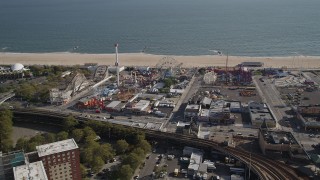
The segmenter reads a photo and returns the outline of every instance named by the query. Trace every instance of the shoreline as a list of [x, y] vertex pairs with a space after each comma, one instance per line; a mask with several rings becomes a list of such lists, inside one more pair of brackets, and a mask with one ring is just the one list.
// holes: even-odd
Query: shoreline
[[[16, 63], [20, 63], [26, 65], [82, 65], [85, 63], [97, 63], [101, 65], [113, 65], [115, 61], [115, 54], [96, 54], [80, 53], [64, 52], [42, 53], [22, 53], [0, 52], [0, 64], [5, 65], [10, 65]], [[193, 67], [216, 66], [225, 66], [226, 60], [226, 55], [197, 55], [193, 56], [175, 55], [158, 55], [142, 53], [120, 53], [119, 56], [120, 65], [127, 66], [155, 66], [163, 57], [171, 57], [180, 63], [183, 63], [183, 67]], [[265, 67], [282, 67], [286, 66], [288, 68], [320, 68], [320, 56], [295, 56], [261, 57], [239, 56], [228, 56], [228, 66], [235, 66], [245, 61], [250, 62], [263, 62]]]

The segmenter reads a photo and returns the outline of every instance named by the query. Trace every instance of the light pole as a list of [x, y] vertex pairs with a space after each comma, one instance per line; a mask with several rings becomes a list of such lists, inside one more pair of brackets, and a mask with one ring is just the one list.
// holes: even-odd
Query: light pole
[[252, 141], [250, 144], [250, 155], [249, 168], [249, 175], [248, 179], [250, 180], [251, 176], [251, 161], [252, 147]]
[[[294, 59], [296, 57], [302, 56], [300, 53], [296, 52], [292, 52], [294, 55]], [[299, 76], [301, 76], [302, 66], [302, 61], [301, 59], [299, 70]], [[299, 66], [299, 60], [297, 57], [297, 65]]]

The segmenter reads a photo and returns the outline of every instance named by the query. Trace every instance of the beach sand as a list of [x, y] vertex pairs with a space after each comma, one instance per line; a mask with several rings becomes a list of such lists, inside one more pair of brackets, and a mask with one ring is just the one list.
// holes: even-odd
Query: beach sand
[[[115, 54], [91, 54], [69, 53], [0, 53], [0, 64], [10, 65], [16, 63], [20, 63], [26, 65], [36, 65], [34, 64], [43, 65], [82, 65], [85, 63], [97, 63], [101, 65], [114, 65], [115, 59]], [[277, 57], [255, 57], [233, 56], [228, 56], [228, 66], [234, 66], [246, 61], [257, 62], [255, 61], [263, 62], [265, 68], [273, 67], [302, 68], [320, 68], [320, 56], [299, 56]], [[202, 56], [167, 56], [176, 60], [180, 63], [183, 63], [183, 67], [193, 67], [216, 66], [226, 66], [226, 56], [210, 55], [204, 55]], [[163, 58], [167, 55], [155, 55], [140, 53], [121, 53], [119, 56], [120, 65], [127, 66], [154, 66]]]

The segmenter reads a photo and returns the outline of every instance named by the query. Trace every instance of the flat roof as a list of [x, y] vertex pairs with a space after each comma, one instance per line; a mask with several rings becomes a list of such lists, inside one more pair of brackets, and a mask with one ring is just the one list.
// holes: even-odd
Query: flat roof
[[230, 102], [230, 108], [240, 108], [241, 107], [241, 103], [239, 102]]
[[145, 108], [149, 106], [150, 102], [149, 100], [141, 100], [133, 106], [132, 109], [136, 109], [141, 111], [145, 109]]
[[200, 164], [201, 163], [203, 154], [199, 152], [195, 153], [196, 152], [192, 152], [190, 159], [190, 165], [192, 163], [196, 164]]
[[71, 139], [69, 139], [52, 143], [43, 145], [37, 146], [36, 147], [39, 157], [41, 157], [53, 154], [67, 151], [75, 149], [79, 148], [78, 147], [76, 143], [73, 138]]
[[252, 109], [267, 109], [268, 108], [266, 104], [265, 103], [255, 102], [250, 102], [248, 105], [249, 108]]
[[262, 121], [264, 120], [268, 121], [272, 121], [274, 120], [271, 114], [269, 113], [263, 113], [252, 111], [251, 110], [251, 114], [252, 120], [258, 121]]
[[224, 106], [226, 103], [227, 102], [223, 100], [219, 100], [217, 101], [212, 101], [210, 107], [210, 109], [224, 107]]
[[200, 113], [200, 116], [206, 117], [209, 116], [210, 110], [208, 109], [202, 109]]
[[190, 163], [188, 167], [188, 169], [194, 169], [192, 170], [197, 171], [198, 170], [200, 165], [198, 164], [194, 164]]
[[17, 180], [29, 180], [27, 179], [34, 180], [48, 180], [44, 167], [42, 161], [36, 161], [38, 162], [31, 163], [27, 165], [23, 165], [15, 167], [13, 167], [14, 179]]
[[187, 105], [186, 109], [199, 109], [200, 105], [192, 104], [188, 104], [190, 105]]
[[161, 126], [162, 128], [163, 123], [152, 123], [148, 122], [144, 128], [147, 129], [160, 130]]
[[175, 93], [182, 94], [184, 91], [184, 89], [170, 89], [170, 93]]
[[202, 101], [202, 104], [206, 104], [210, 105], [212, 101], [212, 99], [207, 97], [204, 97]]
[[163, 98], [164, 96], [165, 95], [151, 94], [139, 94], [138, 97], [142, 99], [157, 100], [159, 100]]
[[177, 126], [178, 127], [185, 127], [186, 125], [190, 125], [190, 123], [182, 122], [183, 121], [178, 121]]
[[270, 131], [262, 130], [262, 132], [264, 139], [267, 143], [274, 144], [292, 144], [290, 145], [298, 144], [297, 140], [295, 138], [292, 134], [291, 132], [281, 131]]
[[122, 102], [120, 101], [113, 101], [107, 105], [106, 108], [114, 108]]
[[242, 62], [241, 65], [261, 65], [261, 66], [265, 63], [259, 62]]

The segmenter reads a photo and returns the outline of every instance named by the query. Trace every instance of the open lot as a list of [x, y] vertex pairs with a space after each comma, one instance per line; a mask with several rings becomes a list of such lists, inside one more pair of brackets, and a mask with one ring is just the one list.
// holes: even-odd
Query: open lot
[[312, 80], [318, 84], [320, 84], [320, 71], [314, 71], [312, 72], [303, 72], [303, 74], [304, 74], [310, 78]]
[[205, 92], [206, 91], [219, 90], [220, 90], [221, 94], [225, 100], [230, 101], [239, 101], [243, 103], [247, 103], [250, 101], [262, 102], [261, 101], [261, 99], [257, 91], [255, 90], [252, 91], [257, 95], [249, 96], [241, 96], [240, 93], [246, 87], [241, 87], [233, 89], [227, 86], [222, 87], [220, 86], [214, 86], [210, 87], [206, 86], [208, 87], [203, 87], [199, 89], [199, 93], [201, 91]]
[[16, 143], [19, 138], [30, 138], [38, 134], [47, 133], [57, 133], [61, 131], [61, 128], [56, 126], [49, 126], [45, 124], [40, 124], [25, 122], [14, 122], [13, 127], [12, 139], [14, 144]]
[[[287, 104], [291, 104], [295, 102], [296, 101], [300, 103], [300, 105], [307, 105], [314, 104], [312, 105], [319, 104], [320, 104], [320, 98], [314, 98], [316, 97], [320, 97], [320, 92], [319, 90], [311, 92], [304, 91], [299, 94], [297, 92], [297, 88], [278, 88], [278, 89], [282, 96], [282, 98], [285, 98]], [[285, 97], [283, 96], [288, 96], [286, 95], [290, 94], [294, 97], [291, 99]]]

